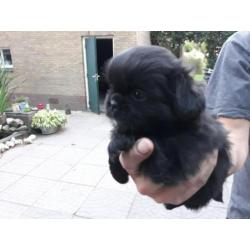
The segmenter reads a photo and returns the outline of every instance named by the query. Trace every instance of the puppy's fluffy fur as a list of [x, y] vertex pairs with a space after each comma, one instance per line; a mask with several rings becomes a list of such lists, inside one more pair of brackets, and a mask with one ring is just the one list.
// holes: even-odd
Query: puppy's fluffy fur
[[[215, 149], [219, 149], [217, 165], [207, 182], [196, 194], [182, 204], [191, 209], [198, 209], [204, 206], [212, 199], [222, 202], [222, 193], [223, 185], [230, 166], [229, 145], [225, 132], [220, 124], [205, 111], [205, 100], [203, 94], [194, 83], [188, 72], [182, 65], [181, 61], [165, 48], [154, 46], [140, 46], [128, 50], [112, 58], [106, 67], [106, 78], [110, 85], [110, 90], [106, 100], [106, 115], [114, 121], [114, 128], [112, 132], [111, 141], [108, 147], [110, 168], [112, 176], [120, 183], [127, 183], [129, 174], [121, 167], [119, 160], [120, 151], [128, 151], [134, 144], [136, 140], [142, 137], [149, 137], [154, 142], [154, 151], [150, 157], [141, 163], [139, 171], [150, 178], [156, 183], [162, 183], [167, 186], [173, 186], [196, 174], [202, 161], [210, 153]], [[167, 209], [175, 208], [175, 205], [165, 204]]]

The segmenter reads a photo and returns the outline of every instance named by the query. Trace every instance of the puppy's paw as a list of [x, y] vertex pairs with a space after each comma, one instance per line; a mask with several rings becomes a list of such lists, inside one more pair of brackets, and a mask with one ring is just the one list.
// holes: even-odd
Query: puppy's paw
[[166, 204], [164, 204], [165, 208], [169, 210], [171, 210], [180, 206], [182, 205], [180, 205]]
[[121, 184], [123, 184], [127, 183], [129, 178], [128, 179], [128, 175], [126, 171], [124, 169], [124, 173], [123, 171], [116, 172], [115, 175], [113, 173], [112, 175], [115, 180]]
[[118, 157], [117, 157], [115, 161], [112, 161], [110, 158], [109, 162], [110, 166], [110, 170], [111, 174], [116, 181], [122, 184], [124, 184], [128, 182], [128, 174], [125, 169], [124, 170], [120, 163]]

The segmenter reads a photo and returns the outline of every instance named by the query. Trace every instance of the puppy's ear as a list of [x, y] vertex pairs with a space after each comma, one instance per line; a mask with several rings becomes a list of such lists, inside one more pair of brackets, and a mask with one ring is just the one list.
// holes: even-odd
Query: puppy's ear
[[174, 107], [174, 111], [177, 116], [179, 121], [187, 122], [196, 119], [205, 108], [205, 100], [204, 95], [201, 89], [198, 88], [193, 82], [193, 80], [191, 76], [184, 69], [183, 71], [178, 73], [175, 77], [176, 85], [175, 100]]

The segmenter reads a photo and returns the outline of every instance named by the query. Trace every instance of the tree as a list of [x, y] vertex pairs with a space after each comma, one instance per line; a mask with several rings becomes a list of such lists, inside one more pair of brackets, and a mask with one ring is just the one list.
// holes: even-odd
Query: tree
[[219, 52], [221, 47], [228, 37], [234, 33], [234, 31], [151, 31], [151, 42], [153, 45], [157, 45], [165, 47], [171, 50], [177, 57], [181, 57], [181, 48], [186, 40], [193, 41], [200, 44], [205, 42], [207, 50], [206, 56], [208, 64], [206, 67], [213, 68]]

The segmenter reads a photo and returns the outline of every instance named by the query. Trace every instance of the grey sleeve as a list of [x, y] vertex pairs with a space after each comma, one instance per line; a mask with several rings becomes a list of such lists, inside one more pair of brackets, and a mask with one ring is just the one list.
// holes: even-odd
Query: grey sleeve
[[206, 89], [206, 101], [207, 109], [217, 116], [222, 116], [232, 118], [240, 118], [250, 120], [250, 32], [237, 32], [227, 40], [223, 46], [216, 63], [213, 74], [212, 74]]

